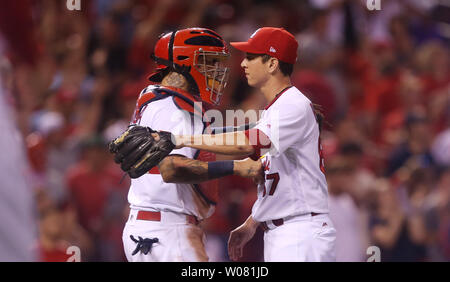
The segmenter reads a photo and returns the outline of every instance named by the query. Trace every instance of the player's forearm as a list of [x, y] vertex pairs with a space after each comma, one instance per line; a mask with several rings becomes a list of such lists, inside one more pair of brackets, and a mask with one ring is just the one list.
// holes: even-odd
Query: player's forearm
[[194, 184], [209, 180], [208, 175], [208, 163], [183, 157], [177, 157], [169, 156], [159, 163], [159, 167], [160, 173], [163, 178], [164, 182], [169, 183], [183, 183]]
[[232, 132], [230, 133], [226, 133], [211, 135], [180, 135], [176, 136], [177, 142], [177, 147], [189, 147], [194, 148], [200, 150], [208, 151], [213, 153], [225, 155], [235, 155], [246, 156], [250, 155], [254, 153], [254, 148], [250, 144], [246, 136], [243, 132]]
[[250, 215], [245, 222], [245, 226], [246, 225], [251, 228], [255, 230], [256, 230], [260, 223], [260, 222], [255, 221], [252, 216], [253, 215]]
[[195, 184], [214, 179], [229, 175], [236, 175], [244, 177], [256, 177], [262, 173], [260, 162], [257, 162], [250, 159], [218, 162], [205, 162], [191, 159], [181, 156], [169, 156], [159, 163], [159, 169], [164, 181], [168, 183], [180, 183]]

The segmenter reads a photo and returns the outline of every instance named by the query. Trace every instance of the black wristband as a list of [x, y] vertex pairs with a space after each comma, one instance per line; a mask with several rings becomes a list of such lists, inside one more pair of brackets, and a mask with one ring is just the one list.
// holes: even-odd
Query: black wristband
[[208, 162], [208, 178], [211, 179], [219, 178], [224, 176], [231, 175], [234, 173], [234, 161], [232, 160], [228, 160], [226, 161], [222, 161]]

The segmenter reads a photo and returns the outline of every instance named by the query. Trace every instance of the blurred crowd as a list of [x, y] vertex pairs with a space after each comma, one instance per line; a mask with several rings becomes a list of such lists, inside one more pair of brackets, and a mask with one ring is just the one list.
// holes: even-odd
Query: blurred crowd
[[[0, 70], [9, 101], [17, 113], [17, 124], [24, 138], [29, 160], [38, 221], [38, 238], [34, 245], [40, 261], [65, 261], [67, 246], [79, 246], [82, 261], [125, 261], [121, 237], [128, 213], [127, 194], [130, 181], [113, 161], [105, 146], [129, 125], [138, 94], [148, 84], [147, 77], [156, 67], [149, 57], [160, 33], [178, 28], [199, 26], [214, 29], [228, 41], [245, 41], [258, 28], [264, 26], [284, 27], [296, 36], [300, 46], [292, 82], [315, 103], [321, 105], [326, 119], [322, 135], [331, 217], [337, 230], [337, 261], [367, 261], [369, 245], [380, 248], [382, 261], [450, 261], [450, 116], [449, 3], [445, 1], [381, 1], [381, 10], [369, 10], [363, 0], [81, 0], [81, 11], [66, 9], [66, 1], [52, 0], [30, 1], [33, 24], [28, 27], [35, 41], [28, 61], [8, 49], [0, 60]], [[220, 180], [221, 196], [214, 215], [203, 223], [207, 234], [207, 250], [211, 261], [227, 261], [226, 245], [229, 233], [246, 219], [256, 198], [256, 189], [252, 182], [234, 176]], [[263, 109], [267, 102], [262, 95], [248, 86], [240, 65], [243, 55], [232, 50], [230, 79], [220, 109]], [[243, 261], [263, 261], [261, 230], [245, 249]]]

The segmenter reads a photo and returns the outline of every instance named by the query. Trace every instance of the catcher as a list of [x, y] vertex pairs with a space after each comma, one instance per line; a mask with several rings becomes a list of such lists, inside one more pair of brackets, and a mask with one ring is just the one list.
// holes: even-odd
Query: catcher
[[151, 75], [149, 80], [160, 84], [149, 86], [142, 91], [138, 100], [132, 123], [127, 131], [110, 143], [110, 151], [115, 154], [114, 159], [132, 179], [128, 197], [130, 205], [130, 215], [123, 232], [123, 241], [125, 253], [128, 261], [209, 261], [205, 251], [203, 230], [198, 225], [202, 220], [212, 215], [218, 196], [217, 178], [232, 174], [262, 180], [263, 176], [261, 162], [248, 159], [231, 162], [215, 161], [215, 154], [191, 148], [174, 149], [173, 134], [186, 135], [204, 134], [208, 124], [203, 123], [204, 108], [210, 108], [218, 104], [227, 81], [228, 69], [225, 64], [230, 54], [226, 43], [215, 31], [203, 28], [189, 28], [172, 32], [162, 35], [156, 44], [152, 58], [158, 63], [157, 72]]

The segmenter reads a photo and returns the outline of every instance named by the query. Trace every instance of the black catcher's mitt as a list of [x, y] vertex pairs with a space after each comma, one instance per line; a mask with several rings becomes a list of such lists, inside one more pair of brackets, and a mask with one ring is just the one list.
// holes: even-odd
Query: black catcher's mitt
[[[160, 131], [155, 131], [150, 128], [137, 125], [130, 125], [127, 130], [114, 140], [109, 143], [109, 151], [115, 155], [114, 159], [116, 163], [121, 164], [121, 169], [127, 173], [132, 178], [137, 178], [148, 172], [152, 168], [155, 166], [173, 150], [175, 146], [172, 142], [172, 135], [170, 132]], [[160, 136], [158, 141], [152, 135], [153, 132]]]

